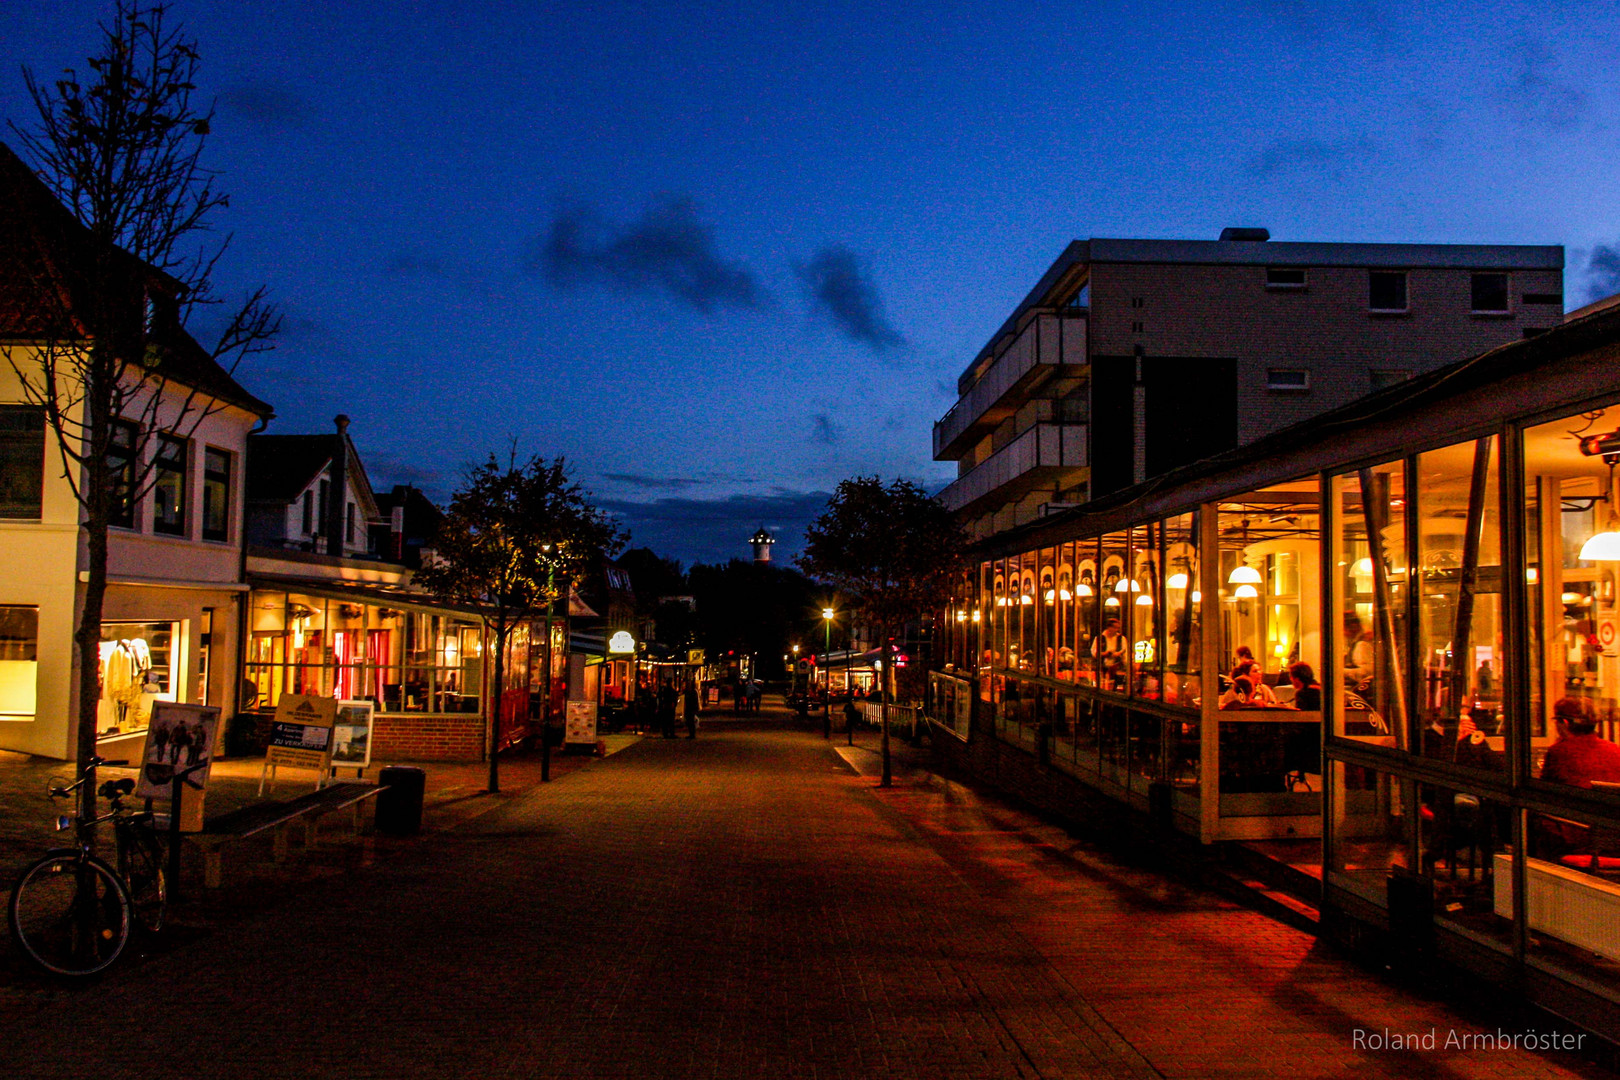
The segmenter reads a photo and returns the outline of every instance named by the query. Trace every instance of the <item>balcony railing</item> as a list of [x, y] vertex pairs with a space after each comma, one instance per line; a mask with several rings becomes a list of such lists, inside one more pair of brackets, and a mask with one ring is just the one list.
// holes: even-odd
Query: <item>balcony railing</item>
[[959, 455], [975, 439], [1022, 404], [1022, 394], [1062, 367], [1080, 367], [1087, 363], [1087, 321], [1083, 316], [1042, 313], [1028, 323], [950, 411], [933, 426], [933, 447], [936, 460]]
[[1040, 423], [1030, 428], [942, 491], [939, 497], [952, 512], [963, 510], [993, 495], [1009, 499], [1017, 497], [1052, 479], [1054, 473], [1087, 466], [1087, 424]]

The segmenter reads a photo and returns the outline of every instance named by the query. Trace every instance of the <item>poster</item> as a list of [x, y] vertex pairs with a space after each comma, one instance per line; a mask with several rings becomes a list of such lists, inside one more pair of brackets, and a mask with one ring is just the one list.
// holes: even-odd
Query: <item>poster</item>
[[213, 707], [156, 700], [153, 705], [141, 767], [135, 792], [136, 798], [171, 799], [173, 776], [195, 767], [182, 781], [188, 788], [187, 794], [204, 791], [209, 778], [220, 709]]
[[371, 758], [371, 745], [370, 740], [375, 706], [368, 700], [346, 700], [338, 702], [336, 718], [332, 733], [330, 766], [363, 769], [369, 766]]
[[565, 744], [588, 744], [594, 746], [597, 740], [597, 704], [589, 701], [568, 700], [566, 710]]
[[283, 695], [278, 703], [271, 729], [266, 758], [267, 765], [315, 769], [325, 771], [331, 748], [333, 729], [337, 716], [338, 702], [330, 698], [301, 695]]

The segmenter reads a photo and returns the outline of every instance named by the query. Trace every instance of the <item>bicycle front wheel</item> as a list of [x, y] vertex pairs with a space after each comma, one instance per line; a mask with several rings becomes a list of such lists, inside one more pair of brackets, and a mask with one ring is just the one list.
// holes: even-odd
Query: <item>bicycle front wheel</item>
[[119, 958], [131, 935], [132, 912], [129, 897], [117, 874], [100, 860], [68, 852], [49, 855], [35, 862], [22, 873], [12, 890], [9, 907], [10, 928], [15, 942], [31, 960], [52, 974], [67, 977], [87, 977], [103, 971]]

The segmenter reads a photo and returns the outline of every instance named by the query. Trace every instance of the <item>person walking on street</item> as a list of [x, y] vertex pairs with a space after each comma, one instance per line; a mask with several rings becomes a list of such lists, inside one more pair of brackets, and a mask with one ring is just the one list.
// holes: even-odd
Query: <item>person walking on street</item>
[[849, 745], [853, 745], [853, 730], [858, 717], [858, 713], [852, 697], [846, 700], [843, 709], [846, 722], [846, 731]]
[[672, 685], [666, 684], [658, 691], [658, 716], [662, 737], [670, 739], [675, 738], [675, 722], [676, 693]]
[[685, 712], [685, 720], [689, 738], [695, 739], [696, 735], [700, 705], [698, 690], [694, 681], [688, 681], [683, 694], [683, 701]]

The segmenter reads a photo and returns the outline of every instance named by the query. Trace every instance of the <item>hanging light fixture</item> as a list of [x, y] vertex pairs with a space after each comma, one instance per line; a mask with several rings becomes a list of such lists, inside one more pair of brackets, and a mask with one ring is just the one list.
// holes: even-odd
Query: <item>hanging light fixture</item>
[[1170, 589], [1175, 589], [1179, 590], [1188, 588], [1189, 582], [1189, 575], [1184, 572], [1178, 572], [1171, 575], [1166, 582], [1166, 587]]
[[1085, 581], [1080, 581], [1077, 586], [1077, 595], [1084, 597], [1094, 596], [1094, 591], [1091, 585]]
[[1138, 606], [1151, 606], [1153, 602], [1152, 596], [1146, 593], [1142, 593], [1136, 596], [1135, 603]]
[[1141, 593], [1141, 585], [1133, 578], [1121, 578], [1114, 587], [1114, 591], [1122, 593], [1126, 592], [1135, 593]]
[[1229, 576], [1228, 584], [1254, 586], [1261, 583], [1263, 579], [1259, 571], [1246, 563], [1239, 563]]
[[1351, 575], [1361, 577], [1367, 577], [1373, 575], [1373, 565], [1370, 557], [1364, 556], [1354, 562], [1351, 567]]
[[1610, 521], [1607, 528], [1591, 536], [1581, 547], [1578, 558], [1583, 561], [1620, 561], [1620, 531], [1616, 531], [1614, 517], [1614, 487], [1615, 465], [1620, 459], [1620, 432], [1612, 432], [1606, 435], [1592, 436], [1581, 439], [1580, 446], [1582, 453], [1591, 456], [1601, 455], [1609, 468], [1608, 488], [1602, 499], [1608, 504]]
[[1250, 599], [1257, 598], [1259, 594], [1255, 586], [1246, 582], [1238, 585], [1234, 592], [1234, 596], [1238, 599]]

